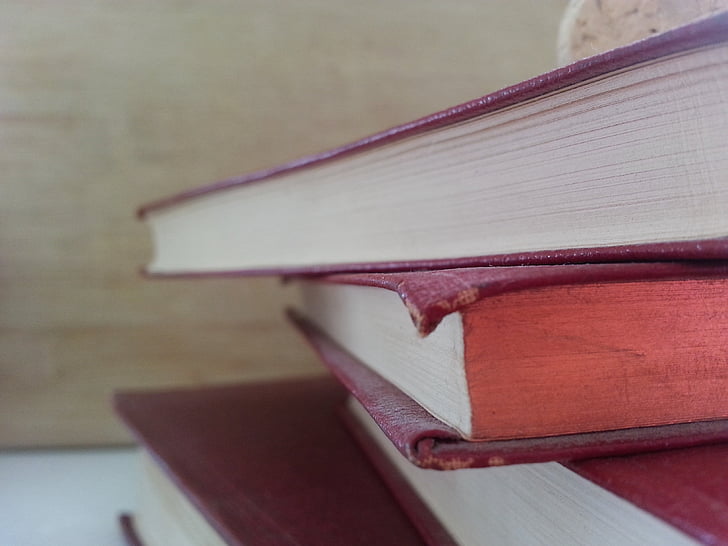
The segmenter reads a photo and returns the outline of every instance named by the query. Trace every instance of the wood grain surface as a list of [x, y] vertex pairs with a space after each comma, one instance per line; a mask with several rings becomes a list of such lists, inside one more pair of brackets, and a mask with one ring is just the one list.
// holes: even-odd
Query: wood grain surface
[[493, 90], [544, 71], [554, 66], [555, 35], [565, 0], [442, 3], [434, 0], [350, 2], [281, 0], [117, 2], [78, 0], [64, 2], [7, 0], [0, 5], [0, 403], [0, 447], [118, 443], [129, 440], [109, 409], [109, 394], [117, 388], [226, 382], [281, 375], [317, 373], [320, 367], [280, 316], [289, 295], [274, 279], [195, 281], [147, 281], [137, 274], [151, 253], [145, 227], [133, 218], [139, 204], [184, 189], [321, 150]]

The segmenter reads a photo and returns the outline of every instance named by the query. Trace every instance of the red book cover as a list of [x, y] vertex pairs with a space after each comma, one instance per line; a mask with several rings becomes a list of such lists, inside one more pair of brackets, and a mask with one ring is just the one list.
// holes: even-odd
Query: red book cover
[[565, 463], [573, 471], [666, 521], [705, 544], [716, 545], [728, 545], [728, 444], [710, 445], [620, 457], [601, 458]]
[[434, 417], [400, 390], [353, 357], [300, 315], [291, 312], [290, 317], [323, 361], [349, 391], [359, 400], [393, 444], [408, 460], [420, 467], [447, 470], [539, 462], [571, 460], [691, 446], [728, 439], [728, 420], [723, 420], [535, 438], [471, 442], [467, 441], [455, 430]]
[[702, 262], [653, 262], [603, 263], [465, 268], [402, 272], [375, 272], [328, 275], [312, 279], [317, 282], [375, 287], [396, 292], [409, 312], [413, 323], [419, 333], [424, 336], [432, 332], [445, 316], [462, 310], [479, 301], [508, 293], [550, 287], [613, 283], [662, 281], [696, 279], [728, 279], [728, 261], [706, 261]]
[[[375, 207], [369, 222], [363, 222], [365, 232], [348, 238], [345, 243], [336, 242], [336, 250], [315, 259], [308, 258], [323, 240], [333, 233], [346, 232], [343, 219], [333, 230], [329, 223], [319, 236], [301, 234], [300, 244], [293, 244], [293, 249], [304, 249], [297, 263], [286, 263], [287, 254], [273, 251], [279, 247], [277, 240], [285, 241], [302, 233], [311, 222], [304, 219], [300, 225], [292, 225], [290, 214], [277, 210], [270, 210], [261, 221], [261, 226], [273, 226], [274, 235], [269, 240], [267, 232], [261, 235], [246, 222], [243, 229], [200, 230], [192, 229], [189, 241], [170, 243], [177, 250], [195, 243], [204, 235], [210, 243], [187, 257], [184, 265], [174, 261], [158, 268], [152, 266], [148, 272], [157, 275], [221, 275], [338, 272], [342, 271], [427, 269], [490, 265], [575, 263], [617, 261], [727, 258], [728, 248], [725, 231], [719, 228], [698, 230], [692, 235], [686, 235], [685, 230], [693, 226], [698, 214], [682, 216], [676, 224], [680, 231], [667, 237], [637, 236], [609, 238], [608, 233], [642, 213], [639, 207], [643, 192], [653, 192], [653, 177], [657, 171], [669, 171], [680, 179], [674, 183], [683, 189], [691, 185], [686, 177], [690, 167], [708, 153], [715, 154], [716, 172], [721, 173], [720, 165], [724, 165], [720, 142], [714, 144], [712, 135], [700, 150], [692, 148], [673, 153], [664, 151], [660, 145], [654, 145], [675, 160], [655, 157], [656, 164], [629, 173], [630, 180], [621, 179], [600, 191], [618, 195], [628, 191], [636, 208], [623, 216], [624, 222], [615, 220], [615, 215], [585, 201], [583, 209], [576, 210], [572, 219], [598, 217], [606, 223], [600, 227], [590, 226], [595, 232], [608, 235], [569, 244], [569, 221], [554, 232], [563, 236], [552, 243], [501, 245], [473, 248], [453, 254], [445, 252], [448, 247], [438, 247], [438, 251], [424, 251], [411, 257], [403, 256], [393, 250], [373, 260], [370, 255], [357, 257], [356, 252], [345, 259], [336, 259], [340, 251], [360, 248], [373, 231], [378, 233], [380, 247], [396, 236], [379, 233], [382, 210]], [[149, 220], [178, 206], [194, 210], [195, 215], [205, 207], [195, 202], [201, 198], [216, 195], [215, 203], [234, 193], [239, 188], [273, 184], [287, 177], [353, 158], [362, 156], [425, 134], [430, 135], [466, 121], [475, 120], [544, 98], [567, 89], [572, 89], [659, 59], [668, 59], [688, 51], [700, 51], [724, 42], [728, 33], [728, 13], [720, 13], [639, 42], [591, 57], [496, 92], [400, 126], [395, 127], [346, 145], [279, 166], [196, 189], [151, 203], [141, 208], [138, 215]], [[265, 260], [237, 265], [222, 258], [240, 249], [250, 254], [251, 238], [266, 241], [263, 248], [273, 249]], [[654, 217], [640, 219], [640, 227], [652, 226], [676, 215], [658, 205], [651, 213]], [[421, 232], [408, 224], [396, 237], [410, 237], [412, 245], [402, 244], [403, 251], [422, 242], [411, 234]], [[667, 100], [667, 104], [655, 106], [663, 112], [672, 108], [682, 112], [680, 119], [691, 118], [693, 114], [683, 111], [687, 106], [672, 105], [674, 101]], [[620, 165], [628, 165], [637, 142], [652, 142], [652, 138], [644, 136], [626, 149], [624, 160], [618, 160]], [[200, 255], [218, 244], [228, 250], [211, 251], [211, 262], [200, 269]], [[560, 176], [555, 176], [565, 188], [562, 203], [569, 203], [576, 191]], [[420, 215], [408, 212], [408, 216], [432, 219], [443, 215], [446, 211], [428, 209]], [[539, 216], [525, 229], [537, 233], [545, 228], [538, 223], [546, 219]], [[515, 227], [497, 235], [496, 240], [502, 240], [516, 231]], [[705, 193], [701, 190], [680, 198], [689, 201]], [[706, 183], [706, 192], [719, 189], [719, 179], [714, 184]], [[337, 186], [337, 191], [327, 191], [325, 195], [346, 193], [346, 187]], [[693, 95], [691, 105], [712, 103], [713, 99], [696, 101]], [[664, 204], [670, 203], [674, 196], [663, 196], [658, 202]], [[245, 223], [255, 210], [239, 215]], [[250, 201], [242, 194], [236, 195], [235, 200], [243, 202]], [[713, 207], [707, 205], [701, 209], [704, 217]], [[335, 209], [333, 205], [320, 213], [325, 216]], [[720, 203], [721, 196], [715, 195], [710, 204]], [[314, 196], [306, 201], [306, 206], [318, 201]], [[708, 115], [708, 119], [721, 120], [721, 115]], [[576, 156], [586, 153], [580, 148], [573, 151]], [[555, 149], [572, 149], [565, 143]], [[293, 210], [309, 210], [305, 207], [294, 206]], [[524, 217], [530, 214], [529, 209], [520, 212]], [[721, 62], [712, 73], [717, 76]], [[650, 148], [641, 152], [648, 154], [655, 151]], [[641, 107], [635, 106], [630, 111], [641, 111]], [[700, 123], [701, 130], [711, 124]], [[665, 126], [670, 127], [675, 123], [665, 121]], [[572, 180], [570, 185], [579, 184], [580, 180]], [[479, 197], [474, 195], [470, 201], [477, 202]], [[173, 235], [178, 227], [168, 228]], [[586, 230], [571, 229], [576, 234]], [[654, 181], [657, 188], [665, 185]], [[676, 84], [667, 88], [685, 87]], [[255, 189], [256, 194], [267, 191]], [[499, 225], [496, 221], [490, 231]], [[383, 192], [392, 190], [388, 185]], [[448, 242], [452, 246], [453, 236]]]
[[348, 407], [341, 407], [340, 415], [348, 430], [382, 477], [395, 498], [425, 539], [427, 543], [440, 546], [454, 546], [458, 544], [445, 527], [440, 522], [425, 501], [398, 470], [370, 436], [360, 422], [353, 416]]
[[580, 433], [728, 418], [728, 406], [719, 394], [728, 388], [728, 363], [722, 338], [728, 323], [724, 298], [728, 287], [728, 267], [723, 263], [679, 263], [675, 262], [471, 268], [417, 272], [337, 275], [298, 281], [302, 292], [301, 312], [342, 347], [406, 393], [434, 415], [473, 440], [499, 440]]
[[[120, 393], [115, 398], [116, 409], [138, 440], [168, 473], [170, 477], [228, 544], [333, 544], [422, 544], [422, 540], [367, 460], [352, 440], [337, 416], [337, 410], [347, 394], [336, 381], [329, 377], [182, 390]], [[122, 518], [123, 528], [129, 540], [135, 540], [130, 518]]]
[[[708, 445], [615, 457], [607, 457], [560, 463], [572, 471], [634, 505], [632, 509], [645, 511], [703, 544], [728, 544], [728, 444], [708, 444]], [[383, 450], [366, 426], [348, 407], [341, 415], [364, 452], [368, 455], [404, 509], [409, 511], [412, 520], [417, 523], [419, 513], [429, 513], [428, 500], [421, 497], [413, 480], [426, 480], [430, 476], [412, 471], [408, 478], [397, 463]], [[592, 512], [582, 510], [566, 516], [570, 521], [575, 520], [574, 529], [586, 526], [593, 530]], [[462, 482], [455, 480], [455, 470], [452, 481], [437, 481], [439, 488], [449, 488], [454, 497]], [[624, 525], [616, 514], [626, 515], [624, 511], [615, 512], [609, 510], [607, 514], [596, 512], [604, 518], [614, 518], [613, 525]], [[472, 513], [491, 518], [499, 516], [486, 513], [486, 506], [472, 507]], [[567, 486], [559, 487], [559, 481], [548, 484], [562, 495], [574, 490]], [[486, 484], [478, 481], [488, 469], [482, 469], [468, 476], [482, 487]], [[424, 495], [433, 494], [432, 488], [420, 485]], [[533, 491], [533, 498], [543, 500], [543, 491]], [[599, 543], [597, 534], [591, 534], [588, 543]], [[632, 531], [635, 519], [630, 517], [627, 524]], [[646, 535], [652, 537], [655, 529], [642, 531]], [[421, 526], [428, 529], [429, 520], [425, 519]], [[506, 515], [514, 507], [508, 507], [500, 516]], [[531, 500], [530, 505], [538, 507], [538, 501]], [[577, 501], [571, 498], [572, 508]], [[523, 536], [514, 531], [512, 536]], [[447, 539], [437, 543], [448, 544]], [[631, 542], [640, 543], [636, 537]], [[445, 496], [451, 503], [452, 497]]]

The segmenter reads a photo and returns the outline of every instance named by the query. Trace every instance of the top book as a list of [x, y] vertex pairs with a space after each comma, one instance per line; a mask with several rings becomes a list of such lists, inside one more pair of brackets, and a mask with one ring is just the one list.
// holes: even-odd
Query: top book
[[644, 40], [583, 60], [497, 92], [324, 153], [187, 192], [143, 207], [139, 213], [151, 226], [156, 253], [147, 270], [154, 275], [257, 273], [308, 273], [343, 271], [590, 261], [616, 261], [622, 259], [728, 257], [728, 12], [723, 12]]

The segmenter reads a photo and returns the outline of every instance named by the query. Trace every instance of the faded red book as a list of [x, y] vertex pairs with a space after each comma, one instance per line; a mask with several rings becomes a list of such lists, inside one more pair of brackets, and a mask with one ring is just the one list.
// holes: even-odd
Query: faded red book
[[697, 447], [648, 453], [626, 457], [618, 457], [569, 462], [565, 465], [575, 472], [675, 526], [704, 544], [728, 544], [728, 444], [722, 443]]
[[[451, 425], [444, 423], [407, 394], [363, 363], [302, 315], [291, 312], [291, 318], [325, 363], [352, 394], [360, 401], [398, 450], [415, 465], [427, 468], [446, 469], [507, 465], [512, 464], [579, 459], [689, 446], [728, 439], [728, 419], [719, 419], [648, 426], [623, 426], [616, 429], [596, 431], [578, 431], [547, 436], [539, 434], [509, 439], [484, 439], [472, 441]], [[534, 423], [541, 424], [541, 408], [524, 399], [519, 402], [524, 406], [521, 415], [524, 427], [532, 427]], [[422, 380], [434, 386], [442, 397], [448, 389], [447, 380]], [[521, 396], [519, 387], [507, 382], [503, 388], [509, 389], [513, 398]], [[553, 395], [564, 404], [569, 404], [568, 395], [558, 392]], [[379, 338], [370, 338], [370, 344], [381, 346], [386, 333]], [[711, 394], [717, 398], [723, 400], [724, 387]], [[617, 406], [621, 391], [610, 393]], [[558, 391], [559, 386], [556, 382], [545, 391]], [[686, 416], [693, 412], [687, 400]], [[643, 400], [652, 394], [642, 394]]]
[[728, 354], [725, 347], [725, 333], [728, 329], [728, 264], [625, 263], [476, 268], [398, 273], [337, 275], [297, 280], [303, 294], [300, 312], [335, 342], [469, 440], [490, 440], [566, 435], [728, 418]]
[[427, 529], [432, 519], [419, 521], [417, 516], [424, 512], [434, 514], [459, 544], [611, 544], [643, 546], [654, 545], [728, 544], [728, 444], [716, 444], [627, 456], [591, 459], [560, 464], [556, 462], [440, 472], [418, 468], [408, 462], [393, 446], [361, 406], [352, 402], [343, 416], [353, 435], [370, 458], [404, 508], [411, 511], [413, 521]]
[[279, 166], [190, 191], [144, 206], [140, 212], [151, 228], [156, 254], [146, 270], [153, 275], [247, 274], [455, 267], [478, 265], [728, 257], [728, 139], [728, 13], [724, 12], [651, 38], [574, 63], [497, 92], [319, 154]]
[[141, 504], [133, 519], [125, 515], [121, 523], [132, 545], [134, 539], [146, 546], [200, 544], [255, 545], [321, 544], [423, 544], [422, 539], [346, 431], [336, 413], [347, 393], [332, 377], [327, 377], [183, 390], [120, 393], [115, 398], [116, 409], [144, 449]]

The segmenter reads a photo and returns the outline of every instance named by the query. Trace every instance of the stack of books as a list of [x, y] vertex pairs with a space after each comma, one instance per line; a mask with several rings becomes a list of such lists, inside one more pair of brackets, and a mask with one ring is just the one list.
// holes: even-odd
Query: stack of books
[[135, 517], [121, 520], [131, 544], [184, 544], [728, 544], [728, 388], [728, 13], [723, 12], [628, 46], [592, 57], [473, 101], [313, 157], [185, 193], [144, 207], [140, 213], [152, 230], [157, 252], [146, 273], [155, 277], [276, 274], [300, 289], [302, 303], [288, 315], [333, 374], [327, 377], [178, 391], [119, 393], [115, 407], [145, 448], [145, 501]]

